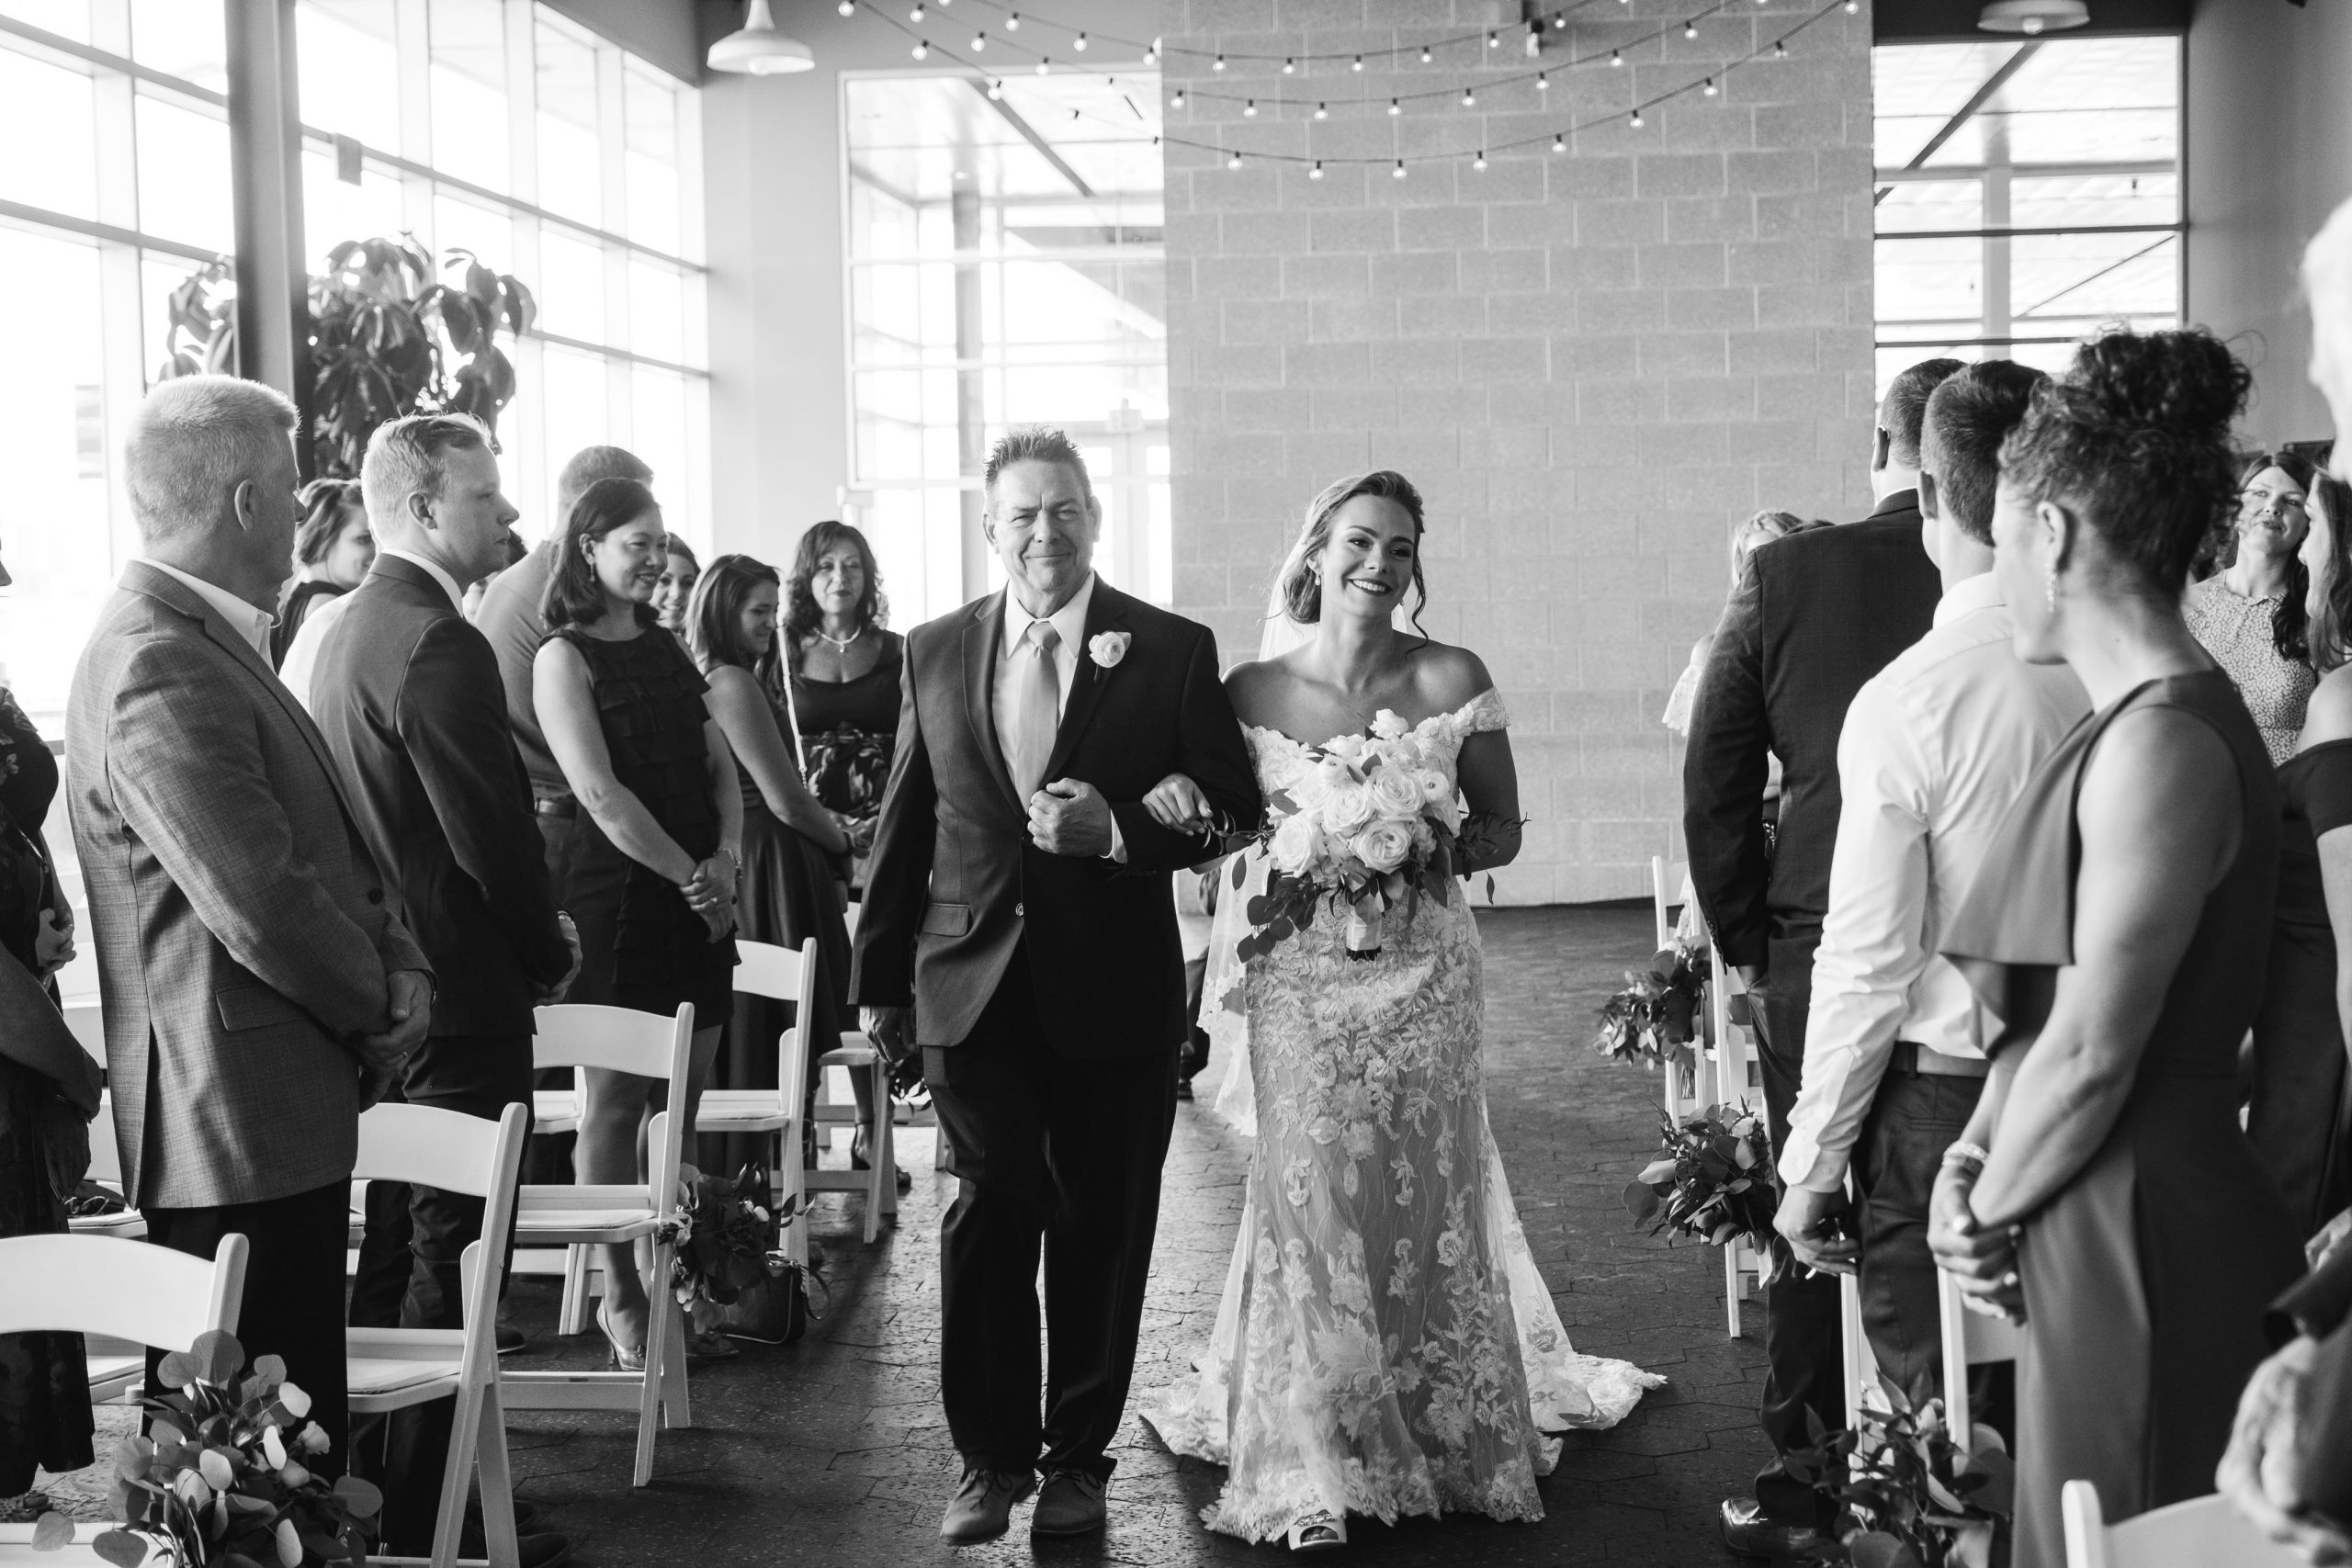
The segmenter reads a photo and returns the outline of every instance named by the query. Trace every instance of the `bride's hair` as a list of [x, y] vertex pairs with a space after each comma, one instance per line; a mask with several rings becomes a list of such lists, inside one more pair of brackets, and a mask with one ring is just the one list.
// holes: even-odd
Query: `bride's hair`
[[1305, 526], [1284, 567], [1280, 585], [1280, 604], [1289, 619], [1306, 626], [1319, 622], [1322, 583], [1309, 563], [1328, 546], [1336, 513], [1349, 501], [1364, 495], [1393, 501], [1408, 513], [1414, 525], [1415, 551], [1411, 578], [1417, 594], [1412, 619], [1418, 631], [1419, 613], [1429, 600], [1419, 546], [1425, 530], [1422, 498], [1410, 481], [1397, 472], [1383, 469], [1336, 481], [1320, 492], [1308, 506]]

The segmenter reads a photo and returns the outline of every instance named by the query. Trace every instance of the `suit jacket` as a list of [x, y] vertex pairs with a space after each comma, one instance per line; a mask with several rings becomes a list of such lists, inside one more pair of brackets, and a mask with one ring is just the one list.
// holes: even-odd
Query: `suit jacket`
[[408, 560], [380, 556], [322, 644], [308, 703], [338, 767], [361, 833], [398, 890], [400, 915], [431, 959], [437, 983], [430, 1032], [435, 1035], [530, 1035], [537, 987], [555, 983], [570, 967], [525, 770], [510, 730], [496, 657], [428, 571]]
[[[1764, 964], [1770, 937], [1816, 933], [1825, 916], [1840, 805], [1837, 749], [1849, 705], [1860, 686], [1929, 630], [1941, 592], [1939, 573], [1926, 553], [1915, 491], [1889, 495], [1867, 520], [1772, 540], [1754, 552], [1715, 634], [1695, 702], [1684, 767], [1684, 829], [1694, 890], [1727, 964]], [[1770, 753], [1782, 763], [1776, 850], [1768, 866], [1762, 803]]]
[[1262, 807], [1239, 728], [1223, 690], [1212, 632], [1097, 582], [1086, 619], [1086, 643], [1106, 630], [1132, 634], [1125, 658], [1106, 670], [1082, 649], [1045, 777], [1088, 782], [1110, 802], [1128, 854], [1125, 863], [1046, 853], [1028, 839], [1025, 803], [1017, 798], [994, 726], [991, 700], [1004, 620], [1001, 592], [965, 606], [908, 635], [898, 746], [878, 822], [856, 942], [851, 993], [860, 1006], [915, 1006], [916, 1039], [924, 1045], [954, 1046], [966, 1037], [1000, 983], [1033, 983], [1006, 973], [1024, 936], [1046, 1043], [1057, 1054], [1087, 1058], [1140, 1055], [1170, 1048], [1184, 1035], [1182, 963], [1170, 873], [1210, 856], [1211, 841], [1162, 829], [1139, 802], [1169, 773], [1184, 772], [1230, 820], [1255, 825]]
[[344, 798], [322, 736], [261, 656], [181, 581], [133, 562], [79, 659], [68, 700], [69, 806], [95, 930], [116, 1124], [128, 1191], [140, 1207], [210, 1207], [286, 1197], [348, 1178], [356, 1158], [361, 1064], [348, 1042], [389, 1028], [387, 971], [430, 967], [398, 918]]

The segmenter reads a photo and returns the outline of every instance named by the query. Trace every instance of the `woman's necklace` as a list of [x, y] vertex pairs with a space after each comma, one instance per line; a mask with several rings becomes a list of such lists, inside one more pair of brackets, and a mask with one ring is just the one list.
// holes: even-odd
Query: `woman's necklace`
[[837, 655], [845, 654], [847, 649], [862, 637], [866, 627], [862, 626], [846, 639], [835, 638], [822, 630], [821, 626], [815, 629], [813, 634], [834, 648]]

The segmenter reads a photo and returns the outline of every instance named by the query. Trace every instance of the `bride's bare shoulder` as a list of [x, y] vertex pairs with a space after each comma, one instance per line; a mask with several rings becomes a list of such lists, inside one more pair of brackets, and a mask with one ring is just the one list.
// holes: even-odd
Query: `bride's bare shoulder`
[[1429, 640], [1414, 650], [1412, 671], [1419, 694], [1431, 712], [1453, 713], [1492, 687], [1495, 682], [1481, 659], [1469, 649]]
[[1237, 716], [1245, 724], [1278, 727], [1272, 716], [1282, 706], [1282, 694], [1295, 686], [1297, 677], [1288, 665], [1288, 655], [1268, 660], [1246, 661], [1236, 666], [1225, 677], [1226, 691]]

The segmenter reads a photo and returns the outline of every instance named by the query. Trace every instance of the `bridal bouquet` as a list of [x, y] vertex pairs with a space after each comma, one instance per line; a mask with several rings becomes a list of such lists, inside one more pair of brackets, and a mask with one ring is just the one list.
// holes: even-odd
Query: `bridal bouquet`
[[[1344, 914], [1343, 943], [1350, 958], [1369, 961], [1382, 951], [1381, 927], [1387, 913], [1403, 905], [1408, 920], [1424, 894], [1442, 905], [1452, 897], [1453, 867], [1474, 856], [1493, 835], [1512, 825], [1493, 813], [1465, 814], [1440, 755], [1395, 713], [1382, 709], [1367, 735], [1348, 735], [1306, 750], [1306, 769], [1268, 796], [1269, 823], [1256, 837], [1271, 865], [1266, 890], [1250, 900], [1246, 912], [1252, 930], [1237, 943], [1237, 955], [1246, 962], [1311, 925], [1319, 908]], [[1231, 875], [1237, 891], [1246, 886], [1247, 866], [1237, 855]]]
[[[88, 1548], [106, 1562], [130, 1568], [144, 1562], [251, 1568], [366, 1562], [367, 1525], [380, 1509], [380, 1493], [368, 1482], [348, 1475], [331, 1485], [312, 1475], [303, 1461], [326, 1450], [328, 1438], [309, 1415], [310, 1396], [286, 1379], [283, 1359], [265, 1354], [241, 1382], [235, 1375], [246, 1358], [235, 1337], [214, 1330], [161, 1361], [157, 1381], [170, 1391], [145, 1399], [150, 1435], [124, 1438], [114, 1457], [114, 1506], [123, 1526], [92, 1539]], [[33, 1544], [40, 1551], [62, 1550], [73, 1540], [72, 1522], [53, 1513], [39, 1521]]]

